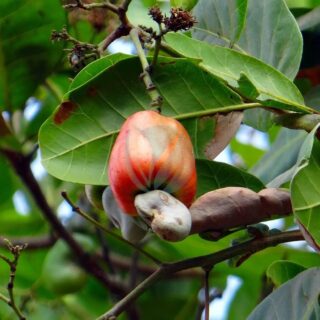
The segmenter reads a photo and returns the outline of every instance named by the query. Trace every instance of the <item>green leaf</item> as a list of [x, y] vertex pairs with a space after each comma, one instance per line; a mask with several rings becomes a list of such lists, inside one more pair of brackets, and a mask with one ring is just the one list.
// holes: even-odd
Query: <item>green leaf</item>
[[35, 214], [22, 215], [18, 213], [13, 209], [2, 210], [0, 214], [1, 225], [0, 226], [0, 234], [3, 236], [20, 236], [33, 235], [43, 233], [46, 227], [46, 223], [43, 218]]
[[244, 111], [244, 116], [243, 123], [256, 129], [260, 131], [266, 132], [267, 131], [274, 125], [274, 119], [275, 115], [271, 112], [267, 110], [259, 108], [255, 109], [247, 110]]
[[287, 76], [290, 80], [293, 80], [299, 69], [302, 53], [302, 37], [297, 24], [294, 18], [283, 0], [256, 0], [242, 1], [230, 0], [226, 1], [222, 0], [202, 0], [196, 8], [195, 12], [198, 23], [193, 34], [196, 39], [203, 40], [209, 43], [232, 47], [241, 52], [253, 56], [277, 69]]
[[306, 268], [298, 264], [291, 261], [281, 260], [272, 263], [269, 267], [266, 272], [268, 278], [270, 278], [274, 285], [277, 287], [283, 284], [288, 281], [294, 277], [299, 273], [305, 270], [306, 270]]
[[298, 161], [298, 167], [290, 185], [292, 199], [292, 203], [295, 217], [302, 226], [302, 231], [307, 232], [306, 240], [313, 246], [319, 249], [320, 245], [320, 221], [319, 217], [320, 211], [320, 187], [319, 183], [320, 177], [320, 142], [316, 136], [319, 126], [317, 126], [307, 137], [301, 148]]
[[[180, 279], [181, 280], [173, 279], [165, 279], [159, 282], [144, 294], [138, 302], [141, 311], [140, 313], [141, 319], [163, 320], [165, 315], [161, 312], [155, 312], [154, 305], [155, 301], [161, 301], [161, 306], [167, 315], [170, 315], [170, 318], [175, 320], [194, 319], [196, 310], [195, 306], [198, 302], [197, 296], [197, 292], [199, 289], [198, 283], [193, 278], [193, 281]], [[184, 309], [189, 308], [187, 317], [182, 317]], [[189, 303], [191, 307], [188, 308]]]
[[149, 0], [133, 0], [130, 4], [127, 14], [129, 21], [134, 25], [142, 25], [147, 27], [151, 27], [155, 30], [157, 30], [158, 26], [156, 22], [152, 20], [152, 19], [148, 13], [148, 8], [149, 8], [155, 5], [161, 8], [161, 10], [165, 11], [169, 11], [170, 6], [169, 1], [163, 1], [159, 0], [155, 1]]
[[[203, 0], [196, 6], [195, 13], [198, 22], [193, 33], [194, 38], [213, 44], [229, 47], [246, 54], [253, 56], [277, 69], [286, 75], [290, 79], [294, 78], [299, 68], [302, 52], [302, 37], [296, 22], [294, 18], [283, 1], [279, 0], [242, 1], [240, 0]], [[244, 123], [262, 131], [267, 131], [273, 124], [273, 115], [265, 110], [259, 109], [254, 110], [246, 110], [244, 114]], [[253, 92], [248, 96], [254, 98], [255, 94], [258, 95], [256, 88], [248, 80], [246, 89]], [[242, 75], [239, 82], [245, 81], [245, 75]], [[247, 95], [244, 90], [243, 94]]]
[[[193, 143], [195, 156], [197, 158], [202, 158], [212, 160], [222, 151], [223, 151], [230, 141], [234, 136], [239, 128], [243, 117], [243, 112], [236, 111], [234, 112], [230, 112], [226, 114], [217, 114], [212, 117], [203, 117], [196, 119], [191, 119], [183, 120], [183, 125], [187, 130]], [[228, 127], [228, 131], [224, 129]]]
[[[93, 62], [81, 71], [72, 84], [70, 93], [66, 97], [67, 101], [63, 102], [57, 110], [44, 124], [40, 130], [39, 140], [43, 164], [49, 173], [60, 179], [78, 183], [104, 185], [108, 183], [106, 174], [108, 158], [114, 141], [120, 127], [126, 118], [135, 112], [149, 108], [150, 99], [143, 84], [139, 79], [141, 71], [141, 66], [137, 57], [118, 55], [112, 55]], [[245, 107], [238, 96], [229, 89], [189, 60], [159, 57], [159, 62], [153, 73], [153, 80], [164, 100], [162, 111], [163, 115], [173, 116], [179, 119], [187, 119], [196, 118], [205, 113], [209, 115], [223, 111], [231, 111], [240, 107]], [[211, 130], [208, 137], [211, 138], [213, 134]]]
[[285, 128], [282, 128], [276, 139], [272, 145], [270, 149], [261, 159], [250, 171], [253, 174], [263, 181], [264, 183], [268, 183], [279, 175], [292, 167], [296, 163], [300, 148], [302, 143], [308, 134], [304, 131], [300, 130], [293, 130]]
[[256, 164], [258, 160], [262, 157], [265, 152], [264, 150], [260, 149], [249, 144], [239, 142], [237, 139], [233, 139], [230, 145], [232, 152], [237, 154], [244, 162], [246, 168], [250, 168]]
[[227, 319], [246, 320], [248, 316], [252, 310], [256, 305], [256, 301], [258, 300], [261, 293], [262, 282], [261, 279], [262, 276], [253, 276], [249, 275], [243, 279], [242, 278], [242, 283], [240, 288], [235, 294], [234, 298], [231, 303], [228, 311], [228, 315]]
[[214, 44], [231, 47], [237, 42], [241, 35], [246, 24], [247, 6], [249, 1], [245, 0], [200, 0], [195, 8], [193, 12], [196, 18], [197, 22], [196, 26], [192, 30], [192, 34], [194, 38]]
[[319, 319], [320, 315], [320, 310], [318, 298], [320, 293], [320, 268], [317, 267], [306, 270], [274, 291], [258, 305], [248, 318], [248, 320], [253, 320], [268, 319], [277, 320], [288, 319], [292, 320], [311, 319]]
[[254, 176], [239, 169], [230, 165], [224, 163], [206, 160], [197, 160], [196, 162], [198, 178], [198, 184], [197, 197], [201, 196], [207, 192], [217, 189], [232, 186], [241, 187], [245, 187], [253, 190], [257, 192], [265, 187], [259, 179]]
[[319, 111], [320, 111], [320, 85], [318, 85], [313, 87], [306, 93], [305, 98], [305, 99], [310, 106]]
[[13, 197], [14, 190], [14, 186], [13, 181], [10, 170], [8, 168], [8, 164], [4, 157], [0, 153], [0, 173], [1, 171], [0, 178], [0, 185], [4, 187], [1, 188], [0, 195], [0, 206], [4, 204], [5, 202], [9, 200], [10, 202], [12, 195]]
[[319, 6], [319, 0], [286, 0], [286, 2], [289, 8], [314, 8], [318, 6]]
[[197, 4], [198, 0], [170, 0], [170, 3], [171, 7], [180, 8], [187, 11], [191, 11], [196, 4]]
[[3, 0], [0, 4], [0, 109], [7, 109], [11, 110], [23, 107], [25, 102], [33, 93], [39, 84], [50, 74], [60, 58], [62, 54], [61, 45], [57, 45], [53, 46], [50, 40], [51, 31], [56, 28], [60, 28], [66, 23], [64, 11], [59, 0], [45, 1], [39, 0], [35, 0], [31, 2], [27, 0], [14, 1], [8, 0]]
[[208, 44], [198, 40], [192, 39], [182, 34], [174, 33], [168, 33], [165, 38], [169, 46], [174, 50], [183, 56], [195, 59], [201, 59], [200, 66], [205, 70], [209, 72], [218, 78], [227, 82], [230, 86], [238, 91], [248, 99], [260, 102], [262, 105], [301, 112], [312, 112], [313, 110], [305, 106], [303, 98], [296, 86], [290, 80], [277, 70], [257, 59], [230, 49], [218, 46]]

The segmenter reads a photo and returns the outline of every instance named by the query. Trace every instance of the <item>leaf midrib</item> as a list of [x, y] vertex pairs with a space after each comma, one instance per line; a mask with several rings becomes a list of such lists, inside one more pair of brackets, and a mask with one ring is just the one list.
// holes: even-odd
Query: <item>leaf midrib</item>
[[[191, 118], [196, 118], [202, 116], [202, 113], [206, 112], [206, 115], [213, 114], [211, 115], [221, 112], [228, 112], [236, 110], [243, 110], [247, 108], [253, 108], [258, 106], [253, 103], [251, 104], [243, 104], [233, 105], [216, 108], [207, 109], [203, 111], [197, 111], [199, 112], [181, 114], [174, 116], [175, 119], [180, 120]], [[56, 158], [60, 157], [81, 147], [89, 143], [96, 141], [100, 139], [106, 138], [115, 134], [118, 134], [120, 130], [114, 130], [106, 133], [105, 134], [99, 135], [91, 139], [89, 139], [78, 144], [71, 148], [47, 158], [42, 158], [42, 162], [46, 162]], [[46, 150], [46, 146], [39, 145], [42, 150]], [[51, 117], [48, 121], [52, 121]]]

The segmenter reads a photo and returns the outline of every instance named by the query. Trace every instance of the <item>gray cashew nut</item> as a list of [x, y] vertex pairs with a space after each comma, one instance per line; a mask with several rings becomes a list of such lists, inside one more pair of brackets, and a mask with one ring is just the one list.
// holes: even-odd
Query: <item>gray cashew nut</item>
[[180, 241], [187, 237], [190, 233], [192, 221], [191, 219], [191, 215], [187, 207], [181, 202], [167, 192], [160, 190], [156, 190], [137, 195], [134, 203], [139, 215], [151, 228], [158, 236], [165, 240], [172, 241]]
[[112, 192], [110, 187], [107, 187], [104, 191], [102, 195], [102, 202], [104, 210], [108, 215], [110, 219], [115, 226], [121, 230], [122, 237], [127, 240], [133, 243], [137, 243], [144, 238], [147, 232], [147, 227], [143, 225], [138, 223], [137, 219], [123, 212], [119, 207], [115, 200]]

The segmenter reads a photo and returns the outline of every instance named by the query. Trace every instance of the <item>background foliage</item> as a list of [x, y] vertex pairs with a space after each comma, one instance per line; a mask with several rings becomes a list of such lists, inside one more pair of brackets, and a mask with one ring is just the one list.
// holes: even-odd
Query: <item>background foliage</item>
[[[103, 186], [108, 184], [106, 170], [112, 145], [123, 121], [132, 113], [150, 108], [150, 98], [143, 82], [138, 79], [142, 69], [139, 56], [113, 52], [111, 46], [101, 52], [101, 43], [119, 25], [118, 17], [111, 9], [79, 10], [66, 10], [61, 6], [72, 1], [2, 0], [0, 4], [0, 229], [1, 257], [13, 258], [3, 238], [10, 239], [14, 244], [29, 243], [28, 247], [21, 252], [14, 281], [14, 296], [17, 304], [27, 319], [94, 319], [106, 311], [147, 276], [156, 270], [156, 266], [131, 247], [98, 229], [75, 213], [59, 194], [65, 190], [75, 203], [104, 225], [112, 228], [104, 212], [91, 206], [84, 195], [84, 184]], [[320, 155], [318, 133], [320, 90], [320, 69], [319, 65], [320, 27], [319, 1], [303, 0], [200, 0], [192, 11], [197, 21], [190, 33], [167, 33], [151, 78], [163, 99], [162, 114], [177, 118], [186, 127], [194, 146], [198, 176], [198, 196], [209, 191], [229, 186], [245, 187], [257, 191], [267, 186], [288, 188], [292, 194], [293, 216], [282, 218], [277, 225], [281, 232], [301, 227], [302, 233], [313, 248], [318, 250], [320, 241], [319, 198]], [[235, 269], [239, 257], [217, 264], [210, 274], [210, 287], [224, 292], [230, 274], [241, 279], [241, 285], [235, 294], [225, 317], [232, 319], [259, 319], [274, 312], [271, 306], [291, 319], [319, 317], [319, 285], [312, 280], [319, 277], [319, 255], [304, 242], [298, 246], [279, 245], [256, 253]], [[199, 319], [203, 306], [198, 296], [204, 281], [202, 269], [198, 268], [166, 277], [153, 285], [141, 295], [132, 308], [128, 308], [120, 319]], [[178, 243], [166, 243], [151, 234], [143, 248], [161, 261], [172, 262], [217, 252], [246, 237], [244, 230], [211, 243], [195, 234]], [[132, 0], [126, 16], [133, 25], [158, 27], [148, 14], [148, 8], [157, 3], [169, 16], [170, 2], [149, 0]], [[4, 302], [11, 276], [7, 261], [0, 260], [0, 319], [15, 319], [18, 315]], [[72, 40], [51, 42], [52, 30], [61, 30], [65, 25]], [[74, 48], [79, 42], [92, 44], [83, 61]], [[213, 160], [222, 150], [229, 155], [229, 165]], [[310, 305], [306, 306], [300, 302], [302, 286], [306, 286]], [[292, 306], [278, 298], [294, 292], [296, 303]], [[71, 233], [81, 233], [86, 239], [75, 244], [68, 238]], [[50, 285], [51, 275], [61, 280], [58, 290]], [[259, 148], [255, 139], [262, 131], [265, 148]], [[83, 250], [95, 258], [83, 264]], [[82, 279], [75, 284], [69, 281], [76, 273]], [[95, 262], [108, 276], [100, 276]], [[241, 139], [241, 130], [248, 132], [246, 140]], [[148, 59], [151, 64], [154, 52], [151, 48]], [[101, 58], [90, 54], [100, 50]], [[123, 41], [134, 46], [128, 36]], [[248, 126], [238, 131], [241, 122]], [[72, 252], [79, 256], [81, 267]], [[181, 0], [181, 6], [191, 4]], [[292, 118], [289, 112], [295, 112], [296, 118]], [[274, 294], [263, 300], [275, 288]], [[261, 305], [251, 313], [262, 300]]]

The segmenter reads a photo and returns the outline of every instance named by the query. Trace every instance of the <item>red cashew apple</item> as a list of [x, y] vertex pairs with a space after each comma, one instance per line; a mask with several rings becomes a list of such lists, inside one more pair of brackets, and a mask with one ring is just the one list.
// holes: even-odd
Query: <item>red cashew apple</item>
[[[110, 157], [108, 171], [110, 186], [115, 199], [122, 211], [129, 215], [135, 216], [140, 215], [150, 227], [157, 207], [162, 213], [169, 210], [161, 210], [159, 204], [166, 204], [160, 199], [165, 193], [175, 198], [179, 204], [177, 209], [179, 218], [181, 217], [181, 206], [183, 206], [187, 220], [187, 228], [191, 227], [191, 220], [188, 208], [194, 199], [196, 191], [196, 170], [192, 144], [189, 135], [182, 125], [174, 119], [163, 116], [154, 111], [142, 111], [134, 114], [127, 119], [123, 125], [113, 147]], [[142, 214], [140, 209], [144, 206], [144, 201], [148, 202], [148, 207], [152, 212]], [[150, 195], [150, 200], [146, 194], [154, 190], [161, 190], [157, 195], [158, 199], [155, 199], [155, 194]], [[135, 197], [144, 193], [143, 199], [135, 205]], [[175, 213], [174, 205], [170, 210], [170, 224]], [[173, 241], [178, 240], [174, 235]], [[163, 229], [165, 225], [162, 219]], [[161, 231], [156, 233], [161, 235]], [[188, 233], [184, 230], [183, 234]]]

